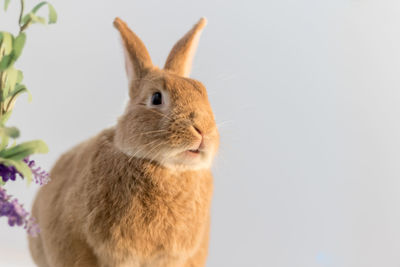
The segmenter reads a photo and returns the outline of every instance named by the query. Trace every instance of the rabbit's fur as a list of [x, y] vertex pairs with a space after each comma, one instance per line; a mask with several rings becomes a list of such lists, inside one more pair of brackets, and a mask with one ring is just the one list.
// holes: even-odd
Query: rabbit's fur
[[[51, 171], [52, 181], [39, 191], [33, 207], [33, 215], [37, 218], [41, 231], [38, 237], [29, 237], [30, 250], [36, 264], [41, 267], [68, 267], [79, 266], [86, 267], [187, 266], [204, 266], [207, 257], [210, 217], [210, 205], [212, 190], [211, 162], [218, 147], [219, 137], [205, 88], [200, 82], [187, 78], [200, 33], [205, 24], [205, 19], [201, 19], [173, 48], [163, 69], [153, 66], [149, 54], [141, 41], [127, 26], [123, 21], [118, 18], [113, 23], [121, 34], [125, 53], [126, 69], [128, 76], [130, 98], [125, 111], [115, 126], [80, 144], [61, 156]], [[152, 105], [152, 96], [159, 91], [164, 99], [162, 105]]]

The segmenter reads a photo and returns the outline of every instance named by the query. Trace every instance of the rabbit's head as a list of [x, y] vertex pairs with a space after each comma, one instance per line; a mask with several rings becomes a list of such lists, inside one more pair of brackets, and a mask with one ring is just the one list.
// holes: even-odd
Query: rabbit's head
[[209, 168], [218, 147], [219, 137], [213, 114], [208, 99], [207, 93], [203, 84], [198, 81], [188, 78], [192, 61], [201, 32], [206, 23], [204, 17], [185, 35], [176, 43], [168, 57], [164, 68], [160, 69], [153, 65], [147, 49], [137, 35], [130, 30], [126, 23], [116, 17], [114, 24], [121, 34], [125, 57], [125, 66], [129, 83], [129, 100], [125, 112], [119, 119], [116, 127], [115, 142], [116, 147], [129, 156], [148, 159], [170, 168], [189, 170], [204, 169]]

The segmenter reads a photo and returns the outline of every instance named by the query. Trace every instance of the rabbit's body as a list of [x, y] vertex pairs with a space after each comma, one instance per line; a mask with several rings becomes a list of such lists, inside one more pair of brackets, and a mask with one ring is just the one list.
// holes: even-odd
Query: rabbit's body
[[[40, 226], [45, 229], [39, 238], [31, 238], [31, 248], [36, 262], [48, 262], [42, 266], [178, 266], [200, 266], [204, 264], [207, 253], [209, 224], [209, 210], [212, 188], [212, 179], [208, 170], [198, 171], [175, 172], [147, 160], [131, 158], [117, 150], [113, 143], [114, 129], [107, 129], [94, 138], [74, 148], [61, 157], [51, 172], [52, 182], [42, 188], [35, 203], [33, 213], [40, 221]], [[36, 247], [43, 248], [36, 251]]]
[[29, 238], [31, 253], [37, 265], [43, 267], [143, 267], [162, 266], [166, 267], [205, 266], [208, 247], [212, 182], [210, 167], [218, 146], [219, 136], [205, 88], [200, 82], [187, 78], [194, 50], [200, 33], [206, 22], [203, 18], [173, 48], [163, 70], [153, 66], [147, 51], [140, 39], [130, 30], [124, 22], [117, 18], [114, 23], [121, 34], [125, 50], [126, 71], [128, 75], [130, 99], [124, 112], [115, 126], [102, 132], [95, 137], [75, 147], [60, 158], [50, 173], [52, 181], [40, 190], [33, 206], [33, 216], [37, 218], [41, 231], [38, 238]]

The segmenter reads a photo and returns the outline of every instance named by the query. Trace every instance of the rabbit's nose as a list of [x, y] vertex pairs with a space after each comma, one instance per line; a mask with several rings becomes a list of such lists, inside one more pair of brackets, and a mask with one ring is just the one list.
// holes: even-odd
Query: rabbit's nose
[[198, 146], [198, 149], [200, 149], [204, 148], [205, 144], [204, 143], [204, 136], [203, 132], [198, 128], [199, 127], [193, 126], [194, 130], [199, 134], [201, 138]]

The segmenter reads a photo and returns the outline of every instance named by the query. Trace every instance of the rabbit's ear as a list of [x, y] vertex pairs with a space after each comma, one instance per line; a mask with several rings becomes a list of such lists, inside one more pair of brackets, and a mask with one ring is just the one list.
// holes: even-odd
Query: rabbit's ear
[[192, 62], [199, 40], [202, 30], [205, 26], [207, 22], [206, 18], [201, 18], [198, 23], [194, 25], [192, 29], [183, 36], [174, 46], [171, 51], [167, 59], [165, 64], [164, 69], [169, 70], [181, 76], [187, 77], [190, 73]]
[[152, 68], [153, 65], [149, 54], [145, 46], [138, 36], [130, 29], [124, 21], [117, 17], [114, 21], [114, 25], [121, 35], [122, 40], [124, 49], [125, 61], [125, 65], [128, 77], [129, 82], [130, 84], [135, 80], [143, 78], [147, 70]]

